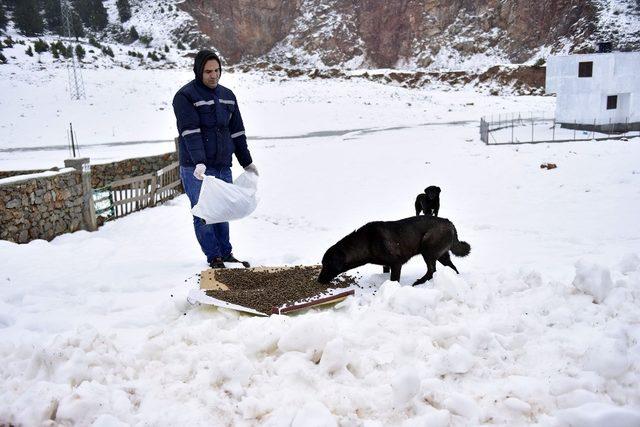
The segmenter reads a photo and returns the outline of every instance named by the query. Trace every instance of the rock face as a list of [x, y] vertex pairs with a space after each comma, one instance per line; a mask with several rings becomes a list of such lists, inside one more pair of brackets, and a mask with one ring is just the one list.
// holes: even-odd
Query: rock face
[[[230, 0], [223, 2], [200, 0], [186, 0], [179, 6], [194, 17], [200, 29], [231, 64], [259, 59], [295, 66], [387, 67], [464, 68], [494, 65], [496, 61], [518, 63], [531, 59], [543, 48], [565, 52], [589, 49], [597, 39], [609, 35], [598, 33], [605, 25], [600, 23], [603, 5], [602, 0], [515, 0], [506, 2], [501, 0], [267, 0]], [[626, 9], [619, 12], [640, 15], [640, 8], [635, 1], [620, 0]], [[626, 48], [638, 48], [640, 35]]]
[[212, 43], [230, 63], [235, 63], [244, 57], [258, 56], [267, 53], [276, 43], [287, 35], [300, 9], [301, 0], [230, 0], [221, 2], [202, 0], [194, 0], [185, 2], [179, 5], [195, 19], [201, 31], [208, 36]]

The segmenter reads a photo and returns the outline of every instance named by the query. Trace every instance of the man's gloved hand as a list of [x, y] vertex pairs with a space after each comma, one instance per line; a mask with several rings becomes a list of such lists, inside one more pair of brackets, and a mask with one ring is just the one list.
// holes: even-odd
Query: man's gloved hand
[[256, 175], [259, 175], [258, 170], [254, 163], [252, 163], [250, 164], [243, 169], [248, 172], [253, 173]]
[[205, 175], [206, 170], [206, 166], [204, 164], [200, 163], [195, 166], [195, 169], [193, 174], [195, 178], [199, 180], [203, 180]]

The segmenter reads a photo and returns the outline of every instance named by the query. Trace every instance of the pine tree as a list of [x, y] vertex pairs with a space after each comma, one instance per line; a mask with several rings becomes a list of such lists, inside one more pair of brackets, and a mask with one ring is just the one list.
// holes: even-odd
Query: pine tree
[[52, 44], [51, 42], [50, 50], [52, 54], [53, 58], [58, 59], [59, 57], [58, 45], [57, 42], [53, 42]]
[[14, 21], [16, 26], [20, 31], [23, 34], [27, 36], [32, 36], [42, 34], [43, 30], [43, 20], [39, 9], [38, 0], [21, 0], [16, 3], [14, 11]]
[[89, 0], [72, 0], [73, 8], [76, 13], [83, 24], [89, 26], [90, 22], [90, 18], [91, 14]]
[[72, 31], [72, 35], [78, 39], [79, 37], [83, 37], [85, 34], [84, 27], [82, 23], [81, 19], [79, 15], [76, 11], [73, 11], [72, 14], [71, 21]]
[[6, 29], [6, 26], [8, 22], [5, 9], [3, 4], [0, 1], [0, 29], [2, 30]]
[[120, 20], [120, 21], [124, 23], [125, 22], [131, 18], [131, 7], [129, 1], [130, 0], [117, 0], [116, 3]]
[[77, 58], [81, 61], [84, 58], [86, 53], [82, 45], [78, 44], [77, 43], [75, 50], [75, 54]]
[[39, 54], [43, 52], [45, 52], [49, 50], [49, 45], [44, 40], [40, 39], [38, 39], [34, 44], [34, 50]]
[[94, 30], [102, 30], [108, 25], [108, 14], [101, 0], [72, 0], [74, 8], [78, 14], [80, 19], [84, 25], [93, 29]]
[[135, 27], [133, 25], [130, 29], [129, 34], [129, 39], [133, 42], [139, 39], [139, 35]]
[[109, 57], [114, 57], [114, 54], [111, 48], [110, 47], [105, 45], [105, 46], [102, 47], [102, 52], [106, 55], [111, 56]]
[[153, 37], [149, 35], [145, 34], [144, 33], [141, 37], [140, 35], [140, 41], [148, 47], [153, 39]]
[[101, 30], [105, 28], [108, 24], [108, 14], [106, 9], [103, 4], [102, 0], [92, 0], [92, 8], [91, 23], [90, 25], [92, 29], [97, 30]]
[[43, 0], [44, 6], [44, 14], [46, 22], [47, 29], [56, 34], [63, 34], [62, 16], [61, 9], [60, 0]]
[[73, 46], [70, 44], [69, 43], [61, 52], [65, 58], [71, 58], [73, 55]]

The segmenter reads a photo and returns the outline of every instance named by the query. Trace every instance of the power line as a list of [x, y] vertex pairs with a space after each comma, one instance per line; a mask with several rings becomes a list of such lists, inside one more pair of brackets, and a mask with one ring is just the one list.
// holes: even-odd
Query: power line
[[[68, 79], [71, 98], [73, 100], [78, 100], [86, 98], [82, 74], [80, 66], [76, 62], [75, 52], [71, 52], [71, 64], [67, 63]], [[68, 0], [60, 0], [60, 4], [62, 15], [64, 31], [70, 41], [72, 38], [72, 12]]]

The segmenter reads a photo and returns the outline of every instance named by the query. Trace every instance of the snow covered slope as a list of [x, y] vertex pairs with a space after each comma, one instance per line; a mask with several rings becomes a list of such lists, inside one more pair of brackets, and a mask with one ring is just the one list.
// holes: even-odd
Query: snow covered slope
[[[291, 68], [389, 68], [438, 71], [457, 70], [476, 72], [498, 64], [532, 64], [553, 53], [583, 52], [595, 49], [598, 41], [613, 41], [614, 48], [628, 51], [640, 49], [640, 5], [634, 0], [606, 0], [539, 2], [490, 0], [479, 3], [446, 0], [384, 3], [380, 2], [320, 0], [284, 1], [259, 0], [249, 4], [241, 0], [232, 0], [223, 3], [194, 0], [131, 0], [132, 18], [120, 24], [115, 0], [104, 1], [109, 17], [107, 29], [92, 34], [99, 42], [115, 51], [113, 59], [97, 50], [86, 58], [87, 63], [108, 66], [156, 68], [174, 66], [195, 50], [205, 47], [217, 49], [228, 64], [256, 64], [264, 61]], [[127, 44], [123, 35], [132, 27], [148, 40]], [[19, 36], [10, 20], [7, 33], [15, 38]], [[21, 60], [12, 51], [5, 54], [9, 62]], [[50, 41], [58, 38], [45, 34], [43, 38]], [[81, 42], [88, 48], [88, 34]], [[149, 54], [161, 58], [155, 62]], [[134, 58], [129, 52], [143, 56]]]

